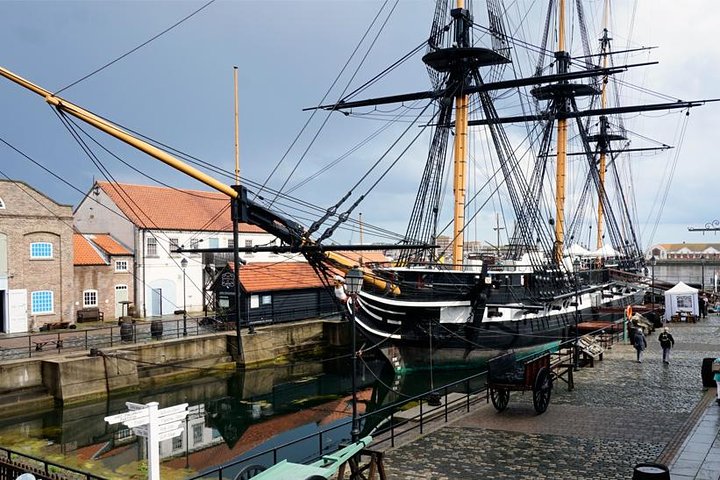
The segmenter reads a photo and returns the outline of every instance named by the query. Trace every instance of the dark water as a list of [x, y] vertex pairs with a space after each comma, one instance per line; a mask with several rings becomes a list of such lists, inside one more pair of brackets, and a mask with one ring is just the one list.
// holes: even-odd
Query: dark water
[[[351, 396], [351, 364], [349, 359], [304, 361], [277, 367], [243, 371], [224, 377], [210, 376], [184, 384], [141, 392], [99, 403], [0, 420], [0, 445], [111, 478], [146, 478], [144, 439], [135, 436], [121, 425], [109, 425], [103, 420], [105, 416], [127, 411], [126, 401], [138, 403], [159, 402], [161, 408], [187, 402], [190, 410], [183, 434], [160, 443], [162, 479], [186, 478], [329, 428], [322, 438], [315, 437], [277, 451], [278, 458], [296, 462], [308, 462], [321, 451], [332, 451], [350, 438]], [[365, 355], [358, 365], [356, 379], [361, 403], [360, 412], [369, 413], [412, 396], [446, 384], [473, 374], [472, 370], [425, 370], [396, 374], [383, 358]], [[369, 415], [362, 426], [364, 436], [386, 418], [387, 412], [377, 416]], [[272, 454], [255, 458], [248, 463], [269, 465], [273, 462]], [[231, 478], [240, 470], [240, 466], [227, 470], [224, 477]]]

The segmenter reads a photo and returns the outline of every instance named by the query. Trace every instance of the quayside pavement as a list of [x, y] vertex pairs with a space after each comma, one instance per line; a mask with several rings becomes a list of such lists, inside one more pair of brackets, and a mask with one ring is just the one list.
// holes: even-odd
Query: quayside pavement
[[701, 368], [703, 357], [720, 357], [720, 316], [711, 315], [697, 324], [668, 324], [676, 342], [669, 366], [662, 363], [657, 331], [648, 336], [648, 346], [642, 363], [636, 362], [634, 349], [627, 343], [615, 344], [593, 368], [582, 368], [575, 373], [575, 390], [568, 392], [565, 383], [557, 382], [554, 387], [549, 408], [544, 414], [536, 415], [532, 405], [532, 392], [512, 392], [507, 410], [498, 414], [491, 404], [484, 405], [455, 421], [385, 453], [385, 468], [389, 479], [448, 480], [465, 479], [631, 479], [637, 463], [656, 462], [669, 466], [672, 480], [718, 480], [720, 476], [720, 407], [715, 402], [715, 389], [702, 387]]

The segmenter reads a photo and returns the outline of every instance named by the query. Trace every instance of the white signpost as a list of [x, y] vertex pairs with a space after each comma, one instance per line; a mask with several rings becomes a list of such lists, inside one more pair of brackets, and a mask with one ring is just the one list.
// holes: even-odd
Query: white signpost
[[182, 421], [186, 418], [188, 411], [188, 404], [186, 403], [158, 410], [158, 402], [151, 402], [145, 405], [131, 402], [125, 402], [130, 411], [106, 417], [105, 421], [111, 424], [121, 423], [131, 429], [135, 435], [147, 438], [148, 464], [148, 480], [160, 480], [159, 467], [160, 463], [159, 454], [159, 442], [178, 436], [185, 430]]

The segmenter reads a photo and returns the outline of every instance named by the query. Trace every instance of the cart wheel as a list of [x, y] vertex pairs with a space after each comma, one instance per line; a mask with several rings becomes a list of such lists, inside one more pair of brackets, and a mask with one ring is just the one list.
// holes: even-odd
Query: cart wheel
[[502, 412], [507, 408], [509, 401], [509, 391], [505, 389], [497, 389], [490, 387], [490, 397], [493, 405], [498, 412]]
[[252, 478], [260, 473], [266, 469], [263, 465], [252, 464], [247, 466], [242, 469], [238, 473], [233, 480], [248, 480]]
[[543, 366], [538, 372], [533, 385], [533, 402], [535, 410], [539, 414], [545, 412], [550, 402], [552, 387], [552, 380], [549, 369]]

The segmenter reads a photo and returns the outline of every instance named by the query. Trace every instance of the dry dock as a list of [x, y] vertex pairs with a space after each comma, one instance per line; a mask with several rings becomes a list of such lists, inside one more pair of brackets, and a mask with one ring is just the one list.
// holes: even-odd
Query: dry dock
[[720, 357], [720, 316], [710, 315], [707, 319], [694, 324], [669, 324], [676, 342], [669, 367], [662, 363], [657, 331], [649, 336], [643, 364], [635, 362], [635, 350], [628, 344], [615, 344], [593, 368], [583, 368], [575, 373], [575, 389], [569, 392], [561, 382], [555, 385], [547, 412], [538, 416], [533, 409], [531, 392], [513, 392], [508, 409], [500, 414], [489, 404], [476, 409], [462, 418], [385, 453], [384, 462], [389, 479], [458, 479], [628, 479], [632, 477], [634, 466], [642, 462], [658, 462], [669, 466], [673, 480], [720, 479], [720, 407], [714, 403], [715, 389], [702, 388], [701, 367], [703, 357]]

